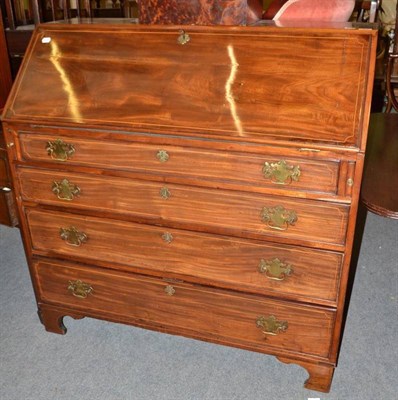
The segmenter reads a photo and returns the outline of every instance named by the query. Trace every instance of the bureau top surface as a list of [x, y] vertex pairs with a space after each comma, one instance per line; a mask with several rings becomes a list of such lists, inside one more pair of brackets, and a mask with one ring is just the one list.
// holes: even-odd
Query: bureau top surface
[[3, 119], [7, 122], [40, 123], [59, 126], [76, 126], [137, 132], [149, 132], [263, 143], [275, 141], [307, 142], [358, 148], [363, 148], [369, 110], [374, 59], [375, 30], [369, 29], [350, 29], [326, 27], [278, 28], [270, 26], [241, 27], [165, 26], [85, 24], [70, 25], [52, 24], [40, 26], [36, 29], [22, 67], [5, 108]]

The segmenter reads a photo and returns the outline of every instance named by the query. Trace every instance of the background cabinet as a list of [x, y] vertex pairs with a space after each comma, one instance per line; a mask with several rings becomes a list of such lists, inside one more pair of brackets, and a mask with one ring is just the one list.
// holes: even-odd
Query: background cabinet
[[[17, 222], [10, 179], [8, 167], [7, 153], [4, 140], [1, 125], [0, 127], [0, 224], [12, 225], [16, 225]], [[2, 111], [12, 84], [10, 68], [6, 43], [0, 9], [0, 28], [1, 26], [0, 35], [0, 114]]]

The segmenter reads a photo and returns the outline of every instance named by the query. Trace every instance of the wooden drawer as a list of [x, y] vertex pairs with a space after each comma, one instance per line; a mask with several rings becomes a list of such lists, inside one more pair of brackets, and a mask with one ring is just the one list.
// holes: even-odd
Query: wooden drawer
[[[154, 145], [120, 141], [84, 139], [57, 135], [43, 135], [20, 133], [21, 159], [29, 161], [56, 161], [69, 165], [95, 167], [128, 171], [151, 172], [170, 177], [177, 176], [186, 179], [198, 179], [208, 181], [217, 181], [220, 187], [228, 183], [249, 186], [251, 191], [265, 192], [268, 188], [321, 193], [336, 194], [338, 185], [339, 161], [322, 161], [291, 158], [282, 154], [279, 158], [269, 155], [259, 155], [195, 149], [174, 146]], [[50, 147], [50, 154], [45, 150]], [[62, 140], [62, 144], [56, 140]]]
[[[287, 352], [300, 353], [328, 358], [335, 314], [325, 309], [308, 306], [293, 305], [287, 302], [278, 302], [259, 297], [240, 294], [181, 283], [171, 284], [165, 281], [139, 276], [56, 262], [39, 261], [34, 263], [34, 273], [37, 279], [40, 301], [82, 310], [88, 315], [116, 316], [123, 317], [133, 323], [145, 324], [146, 322], [173, 333], [182, 333], [196, 337], [250, 347], [254, 350], [268, 352], [282, 349]], [[260, 317], [276, 317], [278, 321], [287, 322], [287, 329], [275, 335], [264, 335], [256, 323], [261, 323]], [[80, 281], [89, 285], [93, 290], [87, 294], [76, 281]], [[75, 295], [88, 296], [81, 299]]]
[[[208, 189], [135, 180], [56, 171], [39, 170], [27, 168], [19, 168], [18, 173], [21, 183], [21, 192], [23, 199], [49, 205], [73, 207], [83, 210], [102, 211], [134, 216], [149, 222], [197, 230], [209, 231], [215, 233], [221, 232], [233, 235], [284, 240], [299, 240], [311, 245], [335, 244], [344, 245], [349, 207], [344, 205], [308, 200], [302, 200], [260, 195], [254, 195], [238, 192]], [[80, 191], [70, 201], [58, 199], [51, 189], [56, 185], [61, 186], [65, 179]], [[61, 196], [67, 196], [61, 188]]]
[[[328, 305], [335, 306], [342, 259], [342, 255], [338, 253], [232, 238], [125, 222], [35, 209], [26, 210], [34, 252], [38, 254], [110, 265], [114, 268], [161, 275], [166, 272], [181, 279], [227, 288], [261, 294], [282, 295], [287, 298]], [[82, 243], [74, 237], [72, 227], [85, 236], [81, 236]], [[60, 229], [65, 229], [63, 241], [60, 235]], [[276, 259], [285, 264], [281, 266]]]

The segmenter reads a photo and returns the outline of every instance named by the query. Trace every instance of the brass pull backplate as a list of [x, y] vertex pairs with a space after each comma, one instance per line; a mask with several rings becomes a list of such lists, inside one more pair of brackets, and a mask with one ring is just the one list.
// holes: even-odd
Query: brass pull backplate
[[265, 178], [271, 179], [271, 181], [277, 184], [287, 185], [294, 181], [298, 181], [301, 174], [300, 168], [299, 166], [289, 165], [283, 160], [276, 163], [271, 163], [265, 162], [262, 171]]
[[167, 285], [164, 290], [167, 295], [172, 296], [175, 294], [175, 290], [173, 286], [169, 285]]
[[76, 185], [72, 183], [71, 183], [66, 179], [61, 180], [63, 181], [54, 181], [52, 185], [52, 192], [61, 200], [71, 201], [75, 198], [74, 197], [79, 195], [80, 193], [80, 188]]
[[88, 238], [86, 234], [84, 232], [80, 232], [73, 226], [69, 228], [60, 228], [60, 237], [68, 244], [72, 246], [79, 247], [84, 243], [86, 242]]
[[166, 187], [162, 187], [159, 192], [160, 196], [164, 199], [166, 199], [170, 198], [171, 194], [168, 188]]
[[293, 269], [291, 265], [284, 263], [277, 258], [271, 260], [267, 260], [261, 259], [259, 265], [259, 269], [260, 273], [264, 274], [268, 279], [280, 281], [284, 280], [286, 276], [290, 276], [293, 272]]
[[259, 316], [256, 320], [256, 324], [259, 329], [261, 329], [264, 334], [267, 335], [275, 336], [281, 332], [285, 332], [288, 328], [288, 322], [286, 321], [280, 321], [274, 316], [272, 315], [267, 317], [261, 316]]
[[169, 155], [167, 151], [163, 150], [159, 150], [156, 155], [157, 159], [161, 162], [163, 163], [168, 161], [170, 156]]
[[75, 281], [69, 281], [68, 290], [69, 291], [73, 294], [73, 296], [84, 299], [90, 294], [92, 294], [94, 290], [90, 284], [77, 280]]
[[274, 207], [264, 207], [261, 212], [261, 218], [263, 222], [267, 223], [267, 226], [272, 229], [279, 230], [283, 231], [288, 229], [289, 225], [294, 225], [298, 219], [297, 215], [295, 211], [287, 210], [281, 206]]
[[189, 35], [184, 30], [180, 30], [179, 33], [180, 33], [177, 39], [177, 43], [181, 45], [183, 45], [187, 44], [190, 40], [191, 39]]
[[166, 232], [162, 234], [162, 238], [164, 242], [168, 243], [168, 244], [172, 242], [174, 238], [172, 234], [168, 232]]
[[73, 145], [72, 144], [68, 144], [59, 139], [54, 140], [56, 141], [51, 141], [47, 142], [46, 149], [46, 150], [48, 154], [52, 159], [60, 161], [66, 161], [75, 153], [75, 149]]

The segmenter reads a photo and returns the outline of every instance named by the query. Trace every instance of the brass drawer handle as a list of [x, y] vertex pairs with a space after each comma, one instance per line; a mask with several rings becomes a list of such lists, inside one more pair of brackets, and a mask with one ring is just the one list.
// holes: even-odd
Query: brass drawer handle
[[167, 285], [164, 290], [167, 295], [172, 296], [175, 294], [175, 290], [173, 286], [169, 285]]
[[162, 187], [159, 192], [160, 196], [164, 199], [166, 199], [170, 198], [171, 194], [168, 188], [166, 187]]
[[284, 231], [288, 229], [289, 225], [295, 225], [298, 219], [296, 212], [291, 210], [287, 210], [281, 206], [277, 206], [275, 207], [264, 207], [261, 212], [261, 218], [263, 222], [267, 223], [267, 226], [272, 229]]
[[168, 161], [170, 157], [166, 150], [159, 150], [156, 155], [157, 159], [161, 162], [163, 163]]
[[281, 332], [285, 332], [288, 328], [288, 322], [286, 321], [280, 321], [274, 316], [272, 315], [267, 317], [261, 316], [259, 316], [256, 320], [256, 326], [260, 329], [261, 329], [264, 334], [267, 335], [275, 336]]
[[280, 281], [284, 280], [286, 276], [290, 276], [293, 272], [293, 269], [291, 265], [284, 263], [277, 258], [271, 260], [267, 260], [261, 259], [259, 265], [259, 269], [260, 273], [264, 274], [268, 279]]
[[163, 241], [169, 244], [170, 243], [174, 240], [174, 238], [172, 234], [168, 232], [166, 232], [162, 234], [162, 237]]
[[276, 163], [271, 163], [265, 162], [262, 171], [265, 178], [271, 179], [272, 182], [277, 184], [286, 185], [291, 184], [292, 181], [298, 181], [301, 173], [300, 166], [296, 166], [287, 164], [285, 160], [282, 160]]
[[90, 284], [80, 281], [82, 280], [77, 280], [75, 281], [69, 281], [69, 284], [67, 289], [71, 292], [73, 296], [84, 299], [90, 294], [92, 294], [94, 290]]
[[74, 197], [79, 195], [81, 190], [78, 186], [74, 184], [69, 182], [66, 178], [61, 181], [54, 181], [52, 185], [52, 192], [57, 195], [58, 199], [63, 200], [71, 201], [75, 198]]
[[189, 35], [184, 30], [180, 30], [179, 33], [179, 35], [177, 39], [177, 43], [181, 45], [183, 45], [187, 44], [190, 40], [191, 39]]
[[88, 240], [87, 236], [84, 232], [80, 232], [73, 226], [69, 228], [60, 228], [60, 236], [67, 244], [72, 246], [79, 247]]
[[56, 141], [51, 141], [47, 142], [46, 146], [46, 150], [48, 154], [52, 159], [60, 161], [66, 161], [71, 157], [72, 157], [75, 152], [75, 147], [71, 144], [66, 143], [59, 139], [54, 140]]

